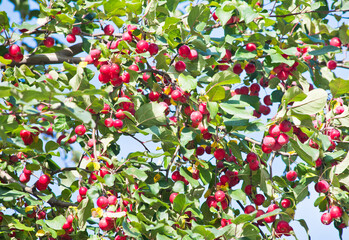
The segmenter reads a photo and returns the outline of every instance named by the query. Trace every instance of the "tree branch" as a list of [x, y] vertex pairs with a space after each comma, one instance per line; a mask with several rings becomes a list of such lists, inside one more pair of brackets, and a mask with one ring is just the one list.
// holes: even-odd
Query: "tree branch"
[[135, 136], [128, 133], [123, 133], [126, 135], [131, 137], [137, 141], [141, 144], [143, 145], [143, 147], [148, 151], [146, 152], [150, 152], [150, 151], [142, 141], [135, 137]]
[[93, 171], [90, 171], [90, 170], [77, 167], [64, 167], [66, 168], [62, 168], [51, 172], [51, 175], [54, 175], [61, 172], [68, 171], [76, 171], [81, 170], [87, 172], [87, 173], [91, 173]]
[[168, 177], [170, 168], [172, 165], [175, 159], [180, 148], [180, 145], [177, 145], [177, 146], [174, 153], [168, 166], [166, 170], [166, 181], [168, 181]]
[[[255, 226], [257, 226], [259, 230], [261, 235], [262, 235], [263, 239], [266, 239], [266, 237], [264, 233], [258, 225]], [[244, 211], [245, 208], [244, 207], [242, 203], [238, 200], [236, 200], [236, 201], [243, 211]]]
[[349, 9], [343, 10], [338, 9], [338, 10], [321, 11], [314, 10], [310, 11], [299, 12], [286, 14], [280, 15], [270, 15], [270, 17], [284, 17], [298, 15], [308, 13], [315, 13], [313, 12], [319, 13], [323, 13], [340, 12], [345, 12], [349, 11]]
[[[40, 197], [38, 196], [44, 196], [43, 194], [36, 191], [33, 187], [29, 187], [22, 183], [17, 181], [5, 171], [1, 169], [0, 170], [0, 178], [1, 178], [7, 182], [10, 183], [16, 183], [20, 185], [23, 189], [26, 192], [38, 198]], [[52, 197], [46, 202], [48, 203], [52, 206], [65, 207], [73, 206], [77, 206], [76, 204], [68, 202], [61, 201]]]
[[59, 64], [65, 62], [78, 64], [84, 60], [84, 58], [78, 57], [73, 57], [73, 56], [82, 52], [82, 43], [78, 43], [68, 48], [66, 48], [55, 53], [38, 54], [34, 55], [25, 55], [22, 61], [17, 63], [13, 61], [10, 65], [0, 64], [0, 68], [7, 66], [19, 66], [24, 64], [29, 65], [55, 64]]

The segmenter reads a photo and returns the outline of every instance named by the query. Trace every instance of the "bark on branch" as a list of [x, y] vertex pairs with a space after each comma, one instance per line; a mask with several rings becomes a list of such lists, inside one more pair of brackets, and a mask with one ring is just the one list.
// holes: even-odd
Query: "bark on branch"
[[[75, 63], [77, 64], [84, 60], [83, 58], [79, 57], [73, 57], [76, 55], [82, 52], [82, 43], [78, 43], [68, 48], [66, 48], [55, 53], [36, 54], [34, 55], [25, 55], [22, 61], [17, 63], [13, 62], [7, 66], [13, 67], [14, 66], [19, 66], [25, 64], [29, 66], [30, 65], [36, 65], [53, 64], [57, 64], [65, 62], [71, 63]], [[1, 64], [0, 63], [0, 68], [4, 67], [7, 65]]]
[[[20, 185], [24, 191], [38, 198], [44, 195], [41, 193], [36, 191], [35, 188], [26, 186], [26, 185], [16, 180], [10, 175], [5, 171], [0, 169], [0, 178], [4, 180], [8, 183], [16, 183]], [[52, 198], [47, 201], [52, 207], [56, 206], [61, 207], [78, 206], [76, 204], [68, 202], [61, 201], [52, 197]]]

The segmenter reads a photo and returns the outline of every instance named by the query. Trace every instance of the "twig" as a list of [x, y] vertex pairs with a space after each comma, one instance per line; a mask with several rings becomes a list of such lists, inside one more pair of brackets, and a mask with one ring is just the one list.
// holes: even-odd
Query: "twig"
[[150, 69], [146, 69], [138, 71], [138, 73], [142, 73], [149, 72], [158, 74], [162, 76], [168, 80], [172, 82], [171, 77], [165, 72], [159, 70], [148, 68]]
[[97, 156], [96, 141], [95, 135], [96, 131], [96, 130], [94, 127], [92, 130], [92, 136], [93, 146], [94, 160], [97, 161], [98, 161]]
[[[29, 187], [22, 183], [17, 181], [5, 171], [1, 169], [0, 170], [0, 178], [1, 178], [7, 182], [10, 183], [15, 183], [20, 185], [24, 191], [38, 198], [41, 198], [38, 196], [44, 196], [44, 194], [38, 192], [33, 188], [35, 187]], [[77, 206], [76, 204], [68, 202], [64, 202], [59, 200], [52, 197], [46, 202], [48, 203], [52, 206], [66, 207], [73, 206]]]
[[276, 152], [274, 152], [271, 159], [269, 163], [270, 175], [270, 179], [272, 187], [272, 199], [274, 195], [273, 179], [272, 168], [272, 166], [273, 162], [276, 156]]
[[269, 15], [270, 16], [271, 16], [274, 10], [277, 3], [277, 0], [275, 0], [275, 2], [273, 6]]
[[177, 156], [177, 154], [180, 148], [180, 145], [177, 145], [176, 149], [167, 168], [166, 171], [166, 181], [168, 181], [168, 177], [170, 168], [174, 161], [176, 156]]
[[280, 15], [270, 15], [270, 17], [284, 17], [298, 15], [308, 13], [315, 13], [313, 12], [319, 13], [323, 13], [340, 12], [345, 12], [349, 11], [349, 9], [343, 10], [337, 9], [339, 10], [334, 10], [322, 11], [318, 11], [314, 10], [301, 12], [293, 13], [286, 14]]
[[132, 135], [128, 133], [123, 133], [126, 135], [131, 137], [137, 141], [141, 144], [143, 145], [143, 147], [148, 151], [146, 152], [150, 152], [150, 150], [146, 147], [144, 143], [133, 135]]
[[116, 172], [124, 165], [131, 160], [129, 159], [127, 160], [118, 167], [115, 171]]
[[93, 172], [91, 171], [90, 170], [77, 167], [65, 167], [67, 168], [62, 168], [51, 172], [51, 175], [54, 175], [61, 172], [68, 171], [76, 171], [81, 170], [89, 173]]
[[[257, 226], [264, 240], [265, 238], [266, 240], [266, 237], [264, 233], [260, 228], [257, 224]], [[244, 211], [244, 207], [240, 201], [238, 200], [236, 200], [236, 201], [243, 211]]]

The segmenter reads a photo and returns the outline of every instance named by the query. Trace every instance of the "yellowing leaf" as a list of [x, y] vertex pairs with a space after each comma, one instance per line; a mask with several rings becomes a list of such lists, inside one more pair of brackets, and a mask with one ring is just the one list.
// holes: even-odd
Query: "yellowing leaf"
[[209, 189], [205, 192], [204, 197], [207, 198], [211, 195], [212, 191], [213, 190]]
[[171, 91], [171, 87], [166, 87], [164, 91], [164, 94], [169, 95]]
[[35, 143], [37, 143], [39, 139], [39, 137], [37, 136], [33, 136], [33, 139]]
[[294, 209], [290, 208], [287, 208], [285, 212], [293, 219], [294, 219], [295, 213]]
[[88, 64], [88, 62], [82, 61], [79, 63], [79, 65], [81, 68], [85, 68]]
[[45, 231], [41, 229], [40, 230], [39, 229], [35, 235], [37, 236], [35, 237], [41, 237], [45, 236]]
[[32, 205], [30, 206], [25, 207], [25, 211], [26, 213], [32, 210], [36, 210], [37, 208], [38, 207]]
[[161, 177], [161, 175], [160, 174], [156, 174], [154, 177], [154, 181], [155, 183], [159, 181]]
[[101, 218], [103, 215], [103, 210], [99, 208], [93, 208], [92, 207], [91, 212], [92, 217], [97, 218]]
[[100, 163], [98, 162], [90, 162], [85, 166], [91, 171], [98, 171], [100, 168]]
[[172, 105], [176, 106], [177, 104], [171, 97], [170, 101]]

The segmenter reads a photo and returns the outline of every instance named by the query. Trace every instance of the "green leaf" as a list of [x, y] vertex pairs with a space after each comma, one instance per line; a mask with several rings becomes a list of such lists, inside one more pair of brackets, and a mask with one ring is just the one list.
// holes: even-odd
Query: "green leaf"
[[270, 182], [270, 176], [267, 170], [263, 168], [259, 171], [261, 171], [260, 176], [260, 187], [263, 192], [267, 195], [271, 196], [272, 194], [272, 184]]
[[294, 139], [289, 139], [289, 142], [290, 140], [292, 146], [302, 160], [303, 160], [307, 163], [312, 166], [315, 166], [315, 161], [318, 159], [319, 155], [319, 150], [317, 149], [312, 148], [309, 146], [302, 143], [297, 139], [297, 141], [293, 140]]
[[114, 186], [115, 176], [114, 174], [108, 174], [104, 176], [105, 184], [110, 187]]
[[335, 174], [340, 174], [342, 173], [348, 168], [349, 164], [349, 154], [347, 154], [345, 158], [337, 165], [335, 167]]
[[141, 181], [145, 181], [148, 177], [148, 175], [143, 171], [137, 168], [136, 168], [132, 167], [134, 168], [129, 168], [123, 171], [125, 172], [125, 173], [134, 177], [141, 180]]
[[147, 103], [143, 105], [136, 111], [135, 116], [140, 126], [141, 125], [148, 127], [152, 126], [165, 125], [166, 123], [166, 117], [164, 111], [165, 111], [165, 107], [157, 103], [153, 102], [149, 103]]
[[236, 189], [238, 190], [230, 190], [229, 189], [228, 194], [232, 199], [242, 201], [246, 204], [246, 196], [245, 192], [240, 189]]
[[199, 169], [199, 173], [201, 181], [206, 185], [210, 183], [212, 178], [212, 172], [208, 169], [202, 168], [204, 167], [199, 166], [198, 169]]
[[234, 58], [234, 60], [247, 60], [255, 58], [257, 55], [256, 51], [252, 52], [247, 51], [244, 47], [240, 47], [236, 52]]
[[120, 9], [125, 8], [126, 5], [124, 0], [104, 0], [103, 4], [104, 8], [104, 10], [107, 14], [111, 16], [112, 15], [116, 14], [119, 10]]
[[233, 224], [240, 224], [252, 221], [255, 218], [251, 215], [247, 214], [241, 214], [234, 219], [232, 221]]
[[300, 224], [305, 230], [308, 236], [308, 240], [310, 240], [311, 239], [309, 233], [309, 227], [307, 225], [306, 221], [303, 219], [299, 219], [301, 220], [297, 220]]
[[215, 12], [216, 15], [220, 21], [222, 25], [223, 26], [227, 25], [226, 24], [232, 16], [232, 12], [233, 12], [232, 10], [228, 11], [225, 11], [225, 10], [221, 8], [217, 8]]
[[34, 228], [33, 227], [29, 227], [20, 222], [21, 221], [14, 217], [13, 216], [3, 215], [3, 222], [7, 222], [7, 224], [10, 229], [12, 228], [20, 230], [27, 231], [29, 232], [34, 230]]
[[339, 97], [344, 94], [349, 92], [349, 80], [345, 80], [341, 78], [336, 78], [336, 79], [330, 82], [329, 84], [330, 88], [333, 98], [335, 98]]
[[253, 118], [252, 114], [252, 110], [250, 109], [245, 109], [245, 107], [241, 108], [242, 107], [235, 107], [235, 106], [230, 100], [228, 104], [228, 102], [225, 102], [220, 104], [220, 108], [225, 112], [229, 114], [234, 115], [234, 117], [243, 118], [250, 119], [248, 118]]
[[330, 45], [326, 46], [324, 46], [324, 47], [318, 50], [311, 51], [310, 50], [309, 55], [319, 56], [317, 55], [323, 55], [329, 52], [333, 52], [341, 49], [338, 49], [340, 48]]
[[290, 103], [291, 102], [301, 101], [305, 99], [307, 96], [302, 90], [302, 89], [297, 86], [292, 86], [294, 87], [289, 88], [285, 93], [282, 98], [282, 102], [286, 102], [286, 104]]
[[284, 63], [290, 66], [292, 66], [293, 65], [295, 61], [293, 60], [288, 60], [281, 55], [282, 54], [276, 53], [274, 53], [270, 55], [272, 63]]
[[6, 28], [4, 29], [8, 30], [10, 26], [9, 25], [9, 20], [6, 12], [4, 11], [0, 11], [0, 26]]
[[63, 225], [66, 221], [66, 218], [62, 215], [58, 215], [60, 216], [56, 216], [54, 219], [50, 220], [46, 220], [45, 222], [47, 226], [55, 230], [61, 230]]
[[181, 0], [167, 0], [166, 3], [166, 5], [169, 11], [173, 12], [177, 7], [177, 6], [180, 1]]
[[281, 210], [283, 209], [277, 208], [279, 209], [276, 209], [271, 212], [266, 213], [256, 218], [255, 221], [261, 220], [265, 218], [270, 216], [274, 216], [283, 211]]
[[123, 221], [123, 222], [122, 226], [125, 233], [131, 237], [134, 237], [136, 239], [140, 239], [141, 234], [139, 232], [136, 228], [130, 228], [129, 225], [131, 224], [126, 221]]
[[198, 180], [196, 180], [193, 178], [191, 173], [185, 168], [180, 168], [180, 174], [195, 188], [199, 186], [199, 184]]
[[185, 191], [185, 186], [183, 181], [179, 181], [175, 182], [175, 183], [173, 187], [173, 191], [179, 193], [184, 193]]
[[181, 73], [178, 78], [178, 81], [179, 85], [184, 91], [189, 92], [197, 88], [197, 80], [193, 77], [190, 75], [185, 75], [182, 73]]
[[[78, 221], [78, 225], [81, 230], [83, 230], [86, 228], [87, 220], [87, 219], [91, 217], [91, 211], [94, 206], [93, 202], [90, 198], [86, 198], [82, 200], [78, 207], [77, 212]], [[63, 223], [62, 226], [64, 223], [63, 221]], [[61, 227], [60, 229], [62, 229]]]
[[58, 14], [56, 15], [57, 19], [58, 19], [63, 23], [67, 23], [72, 24], [76, 21], [75, 20], [74, 18], [69, 16], [66, 14]]
[[[235, 105], [238, 103], [239, 104], [244, 104], [241, 102], [247, 103], [251, 106], [256, 109], [259, 109], [260, 104], [259, 101], [259, 97], [257, 96], [242, 95], [238, 94], [240, 95], [235, 95], [231, 98], [233, 101], [230, 100], [226, 102], [230, 103], [229, 102]], [[234, 102], [234, 101], [238, 101], [239, 102]], [[248, 106], [247, 104], [246, 107]]]
[[240, 77], [232, 72], [228, 70], [224, 71], [222, 71], [215, 74], [212, 79], [211, 83], [207, 86], [206, 91], [208, 92], [212, 87], [224, 85], [229, 85], [239, 83], [241, 82]]
[[252, 7], [245, 2], [241, 2], [243, 3], [236, 8], [239, 10], [240, 17], [241, 15], [241, 20], [244, 20], [246, 24], [247, 24], [253, 21], [258, 15], [252, 8]]
[[208, 110], [210, 114], [210, 118], [213, 119], [214, 119], [218, 112], [218, 111], [219, 106], [218, 103], [214, 102], [207, 102], [207, 110]]
[[307, 93], [307, 97], [303, 100], [298, 102], [296, 102], [290, 107], [289, 108], [294, 112], [300, 114], [304, 114], [308, 115], [315, 114], [321, 111], [322, 111], [326, 104], [328, 95], [326, 91], [322, 89], [315, 89]]
[[2, 98], [11, 96], [11, 87], [4, 86], [0, 86], [0, 97]]
[[173, 204], [173, 208], [176, 212], [180, 213], [183, 213], [184, 208], [186, 204], [186, 198], [184, 194], [178, 194], [175, 198]]
[[59, 148], [61, 146], [56, 142], [52, 141], [48, 141], [45, 146], [45, 150], [47, 153], [55, 150]]
[[307, 186], [300, 184], [299, 184], [293, 189], [295, 196], [297, 202], [300, 202], [304, 200], [307, 195], [308, 197], [308, 186], [306, 185]]
[[193, 140], [198, 133], [198, 131], [193, 131], [193, 129], [188, 127], [186, 127], [182, 130], [181, 134], [180, 139], [181, 146], [185, 147], [189, 141]]
[[77, 91], [80, 87], [83, 80], [83, 69], [79, 66], [77, 67], [77, 71], [76, 73], [71, 79], [69, 82], [70, 86], [72, 87], [73, 91]]

